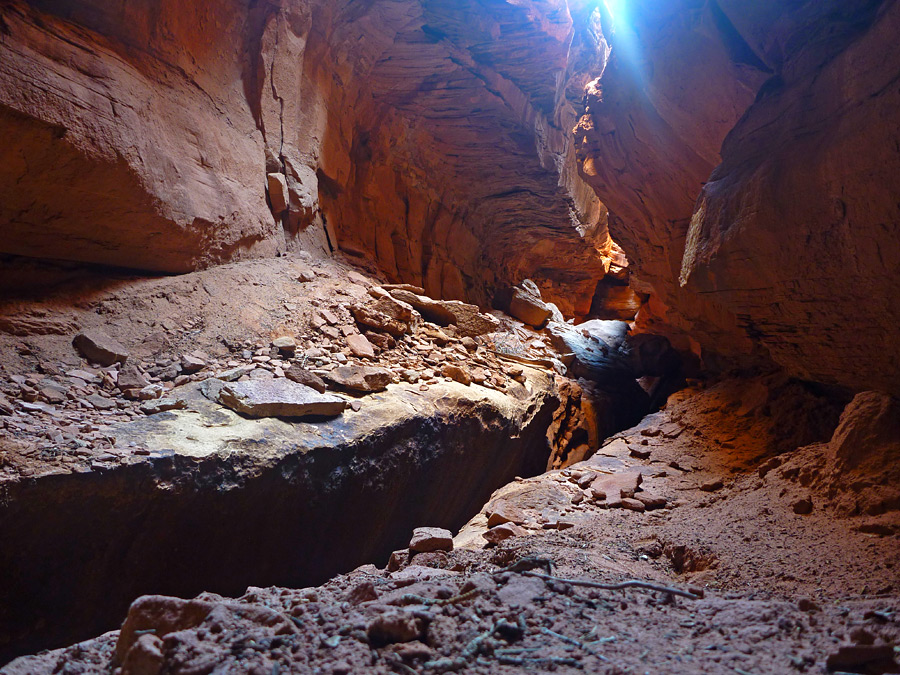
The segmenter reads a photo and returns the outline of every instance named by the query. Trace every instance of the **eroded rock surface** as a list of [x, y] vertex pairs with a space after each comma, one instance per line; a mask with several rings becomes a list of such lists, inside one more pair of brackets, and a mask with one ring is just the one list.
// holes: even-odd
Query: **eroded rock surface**
[[27, 3], [20, 0], [4, 4], [0, 52], [0, 125], [6, 133], [0, 172], [4, 237], [0, 250], [19, 255], [100, 263], [167, 272], [181, 272], [250, 256], [270, 256], [287, 249], [326, 250], [338, 247], [375, 262], [393, 280], [415, 284], [435, 297], [463, 299], [489, 307], [494, 288], [532, 277], [567, 314], [587, 314], [593, 289], [609, 267], [605, 211], [577, 174], [570, 135], [583, 84], [606, 57], [605, 42], [594, 28], [590, 3], [543, 0], [528, 4], [403, 0], [386, 5], [312, 0], [255, 3], [230, 0], [211, 9], [153, 1], [124, 10], [98, 2]]
[[610, 230], [631, 261], [633, 287], [656, 298], [637, 323], [680, 336], [683, 349], [700, 348], [708, 366], [777, 364], [799, 377], [861, 389], [898, 390], [900, 362], [890, 345], [897, 343], [898, 267], [896, 192], [900, 163], [897, 126], [889, 121], [900, 106], [895, 80], [897, 51], [888, 48], [900, 20], [900, 8], [892, 2], [798, 4], [718, 2], [698, 10], [689, 2], [660, 3], [632, 1], [614, 23], [611, 60], [601, 79], [587, 87], [586, 112], [576, 130], [581, 173], [610, 210]]

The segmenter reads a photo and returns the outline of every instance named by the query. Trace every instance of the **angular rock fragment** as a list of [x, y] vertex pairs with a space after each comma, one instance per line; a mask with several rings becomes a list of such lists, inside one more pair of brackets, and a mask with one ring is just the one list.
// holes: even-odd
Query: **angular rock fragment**
[[380, 295], [376, 294], [376, 302], [366, 305], [354, 305], [349, 308], [358, 324], [379, 331], [387, 333], [396, 338], [415, 330], [420, 321], [420, 315], [407, 303], [396, 299], [382, 290]]
[[167, 411], [183, 409], [187, 407], [186, 403], [183, 399], [167, 398], [160, 398], [153, 400], [146, 401], [140, 405], [140, 411], [148, 415]]
[[341, 388], [355, 392], [367, 393], [385, 390], [391, 381], [391, 372], [383, 368], [371, 366], [341, 366], [324, 375], [325, 379]]
[[383, 313], [376, 310], [370, 305], [354, 305], [350, 307], [351, 313], [358, 324], [361, 326], [386, 333], [395, 337], [399, 337], [405, 334], [408, 330], [408, 326], [402, 322], [398, 321]]
[[622, 506], [622, 500], [626, 498], [633, 498], [636, 491], [642, 480], [642, 474], [638, 472], [624, 472], [598, 476], [592, 483], [590, 489], [594, 498], [598, 500], [605, 500], [609, 506]]
[[358, 334], [347, 336], [346, 343], [352, 354], [358, 357], [372, 358], [376, 355], [373, 346], [364, 335]]
[[509, 314], [525, 323], [537, 328], [542, 327], [551, 317], [552, 311], [542, 300], [540, 291], [533, 281], [526, 279], [520, 285], [513, 288], [509, 308]]
[[524, 512], [519, 508], [504, 500], [496, 500], [495, 502], [491, 502], [486, 509], [488, 516], [488, 527], [492, 528], [501, 524], [508, 523], [523, 524], [526, 520]]
[[460, 336], [474, 337], [488, 333], [495, 332], [500, 326], [499, 320], [488, 314], [483, 314], [477, 306], [459, 301], [439, 301], [401, 289], [391, 289], [390, 294], [396, 299], [408, 303], [422, 315], [425, 319], [443, 326], [452, 324], [456, 326]]
[[318, 416], [332, 417], [339, 414], [346, 408], [346, 401], [338, 396], [320, 393], [309, 387], [287, 379], [275, 379], [271, 380], [256, 380], [226, 384], [219, 393], [220, 402], [238, 412], [254, 417], [295, 417]]
[[73, 345], [87, 360], [105, 366], [109, 366], [117, 362], [125, 363], [129, 354], [125, 347], [99, 329], [87, 329], [74, 336]]
[[457, 382], [466, 385], [470, 385], [472, 380], [469, 373], [465, 368], [452, 364], [447, 364], [443, 366], [441, 373], [446, 377], [449, 377]]
[[646, 507], [642, 501], [632, 498], [625, 497], [621, 499], [621, 506], [626, 509], [634, 511], [641, 512], [645, 511]]
[[645, 508], [649, 510], [664, 508], [667, 502], [666, 498], [653, 494], [641, 492], [636, 492], [633, 498], [644, 504]]
[[[896, 665], [894, 658], [894, 648], [891, 644], [869, 645], [862, 645], [858, 644], [842, 646], [835, 652], [829, 655], [826, 660], [826, 666], [829, 671], [874, 672], [892, 672]], [[882, 667], [886, 670], [862, 670], [868, 666]]]
[[285, 377], [293, 381], [311, 388], [320, 393], [324, 393], [327, 388], [325, 381], [321, 379], [318, 375], [294, 363], [289, 369], [285, 371]]
[[374, 618], [367, 626], [366, 633], [370, 643], [376, 646], [381, 646], [395, 643], [410, 642], [419, 638], [422, 631], [422, 622], [411, 613], [406, 611], [391, 609]]
[[131, 390], [140, 390], [149, 385], [150, 383], [143, 375], [135, 364], [127, 363], [119, 371], [117, 379], [117, 386], [125, 393], [126, 397], [130, 397], [128, 393]]
[[291, 355], [295, 353], [297, 345], [295, 338], [288, 336], [281, 336], [272, 340], [272, 346], [279, 350], [282, 354]]
[[287, 184], [283, 173], [267, 173], [267, 184], [269, 199], [271, 205], [272, 213], [276, 216], [278, 216], [288, 209]]
[[421, 527], [415, 529], [409, 544], [409, 550], [415, 552], [449, 551], [453, 549], [453, 543], [451, 531], [441, 528]]
[[95, 409], [102, 410], [110, 410], [117, 407], [116, 402], [99, 394], [91, 394], [85, 398]]
[[524, 536], [528, 534], [527, 530], [516, 524], [511, 522], [501, 524], [494, 527], [481, 535], [490, 544], [497, 544], [507, 539], [518, 536]]

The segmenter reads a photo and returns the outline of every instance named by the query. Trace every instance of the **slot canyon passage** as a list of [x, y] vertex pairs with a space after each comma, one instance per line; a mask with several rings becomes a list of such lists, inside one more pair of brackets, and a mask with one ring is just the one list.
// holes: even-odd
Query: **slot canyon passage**
[[225, 0], [216, 1], [3, 0], [0, 11], [0, 673], [36, 673], [334, 673], [900, 673], [900, 13], [900, 0]]

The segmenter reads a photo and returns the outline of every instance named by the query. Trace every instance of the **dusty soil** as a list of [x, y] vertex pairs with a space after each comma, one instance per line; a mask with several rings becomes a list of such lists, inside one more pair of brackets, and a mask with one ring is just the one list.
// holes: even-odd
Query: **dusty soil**
[[[860, 400], [772, 375], [699, 383], [670, 397], [664, 409], [614, 437], [586, 461], [503, 486], [456, 537], [454, 550], [412, 554], [406, 551], [334, 579], [315, 589], [251, 588], [236, 601], [207, 593], [192, 601], [149, 596], [134, 602], [122, 631], [8, 664], [4, 673], [70, 672], [187, 673], [523, 672], [682, 673], [899, 672], [896, 646], [900, 640], [900, 514], [896, 500], [896, 441], [892, 403], [883, 401], [879, 418]], [[316, 261], [280, 260], [229, 266], [208, 278], [145, 280], [123, 292], [97, 291], [72, 310], [72, 298], [52, 300], [43, 311], [31, 304], [5, 316], [28, 337], [5, 337], [3, 365], [6, 375], [85, 367], [69, 346], [71, 332], [88, 318], [111, 329], [151, 371], [161, 355], [206, 351], [211, 369], [234, 367], [284, 329], [305, 337], [321, 331], [312, 324], [320, 302], [331, 308], [338, 298], [365, 297], [365, 276], [348, 285], [349, 271]], [[72, 432], [73, 453], [45, 451], [61, 444], [38, 436], [47, 424], [38, 411], [19, 410], [4, 420], [6, 438], [40, 451], [8, 453], [5, 478], [20, 479], [71, 453], [77, 463], [115, 461], [119, 453], [97, 430]], [[117, 408], [101, 412], [70, 402], [59, 405], [65, 415], [82, 415], [85, 428], [98, 418], [122, 422], [142, 414], [129, 402], [108, 391]], [[864, 462], [841, 463], [846, 444], [856, 438], [879, 440]], [[641, 475], [627, 495], [598, 494], [598, 481]], [[536, 576], [548, 573], [553, 577], [615, 585], [630, 579], [663, 587], [600, 588]], [[298, 292], [295, 266], [316, 268], [315, 293]], [[510, 537], [493, 546], [487, 538], [498, 538], [497, 512], [505, 513]], [[540, 351], [539, 339], [523, 332], [523, 344]], [[516, 379], [505, 370], [504, 388], [515, 389]], [[184, 303], [185, 298], [208, 297], [206, 304]], [[258, 365], [277, 376], [271, 359]], [[315, 350], [319, 336], [298, 349]]]

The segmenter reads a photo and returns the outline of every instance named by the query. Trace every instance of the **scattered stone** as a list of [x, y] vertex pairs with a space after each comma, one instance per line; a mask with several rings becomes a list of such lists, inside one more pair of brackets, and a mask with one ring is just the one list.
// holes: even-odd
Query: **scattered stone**
[[351, 313], [358, 324], [390, 335], [398, 338], [409, 332], [413, 331], [420, 321], [420, 316], [410, 305], [385, 293], [375, 303], [366, 305], [357, 304], [350, 307]]
[[325, 375], [325, 379], [339, 387], [355, 392], [366, 393], [381, 391], [387, 388], [391, 381], [391, 372], [381, 367], [349, 365], [337, 367]]
[[167, 398], [161, 398], [151, 401], [146, 401], [140, 405], [140, 411], [148, 415], [174, 410], [186, 409], [187, 405], [183, 399]]
[[300, 272], [296, 278], [297, 281], [303, 283], [308, 283], [313, 281], [316, 279], [316, 275], [311, 269], [305, 269]]
[[74, 336], [73, 345], [87, 360], [105, 366], [109, 366], [115, 363], [125, 363], [129, 354], [125, 347], [99, 329], [87, 329]]
[[457, 301], [437, 301], [422, 295], [419, 295], [403, 289], [393, 289], [389, 291], [393, 297], [409, 304], [420, 313], [426, 319], [443, 326], [452, 324], [456, 326], [460, 336], [474, 337], [497, 331], [500, 325], [499, 320], [488, 314], [482, 314], [477, 306]]
[[648, 511], [649, 510], [660, 509], [665, 507], [667, 503], [666, 498], [648, 493], [640, 492], [636, 492], [634, 498], [642, 503]]
[[333, 312], [327, 309], [320, 309], [319, 312], [320, 317], [329, 325], [333, 326], [339, 323], [338, 319]]
[[297, 345], [295, 338], [288, 336], [282, 336], [272, 340], [272, 346], [279, 350], [283, 355], [291, 356], [295, 353]]
[[[848, 645], [840, 647], [836, 652], [829, 655], [826, 660], [826, 666], [829, 671], [876, 672], [894, 672], [896, 665], [894, 658], [894, 647], [890, 644], [882, 644], [878, 645]], [[883, 666], [888, 666], [891, 670], [860, 670], [876, 664]]]
[[674, 422], [665, 422], [659, 429], [663, 437], [670, 439], [677, 438], [684, 430], [682, 426]]
[[365, 581], [355, 586], [349, 593], [347, 597], [348, 602], [354, 605], [358, 605], [362, 603], [377, 600], [378, 596], [374, 584], [370, 581]]
[[192, 355], [183, 355], [181, 359], [181, 368], [184, 373], [192, 374], [201, 370], [206, 366], [206, 362], [204, 360]]
[[649, 459], [653, 451], [647, 446], [635, 446], [629, 445], [629, 454], [633, 457], [643, 460]]
[[361, 409], [362, 405], [360, 401], [356, 400], [349, 402], [349, 406], [354, 412], [358, 412]]
[[644, 512], [646, 508], [645, 504], [641, 501], [633, 498], [623, 497], [621, 500], [621, 506], [626, 509], [638, 512]]
[[620, 506], [623, 499], [633, 497], [642, 481], [642, 474], [638, 472], [624, 472], [608, 475], [599, 475], [592, 483], [590, 489], [593, 498], [597, 500], [605, 500], [609, 506]]
[[157, 384], [149, 385], [139, 390], [137, 399], [144, 401], [147, 401], [157, 399], [162, 397], [165, 390], [161, 385]]
[[333, 395], [320, 393], [311, 388], [288, 379], [275, 379], [271, 380], [255, 380], [226, 384], [219, 393], [219, 401], [237, 412], [254, 417], [278, 417], [333, 416], [338, 415], [346, 408], [346, 400]]
[[135, 390], [139, 391], [150, 384], [138, 368], [136, 364], [130, 363], [126, 363], [119, 371], [116, 382], [120, 390], [127, 392], [131, 390]]
[[802, 611], [807, 612], [820, 611], [820, 607], [815, 602], [808, 598], [800, 598], [798, 601], [798, 608]]
[[498, 500], [489, 504], [486, 510], [488, 517], [488, 527], [492, 528], [505, 523], [524, 524], [526, 520], [525, 513], [519, 508], [504, 500]]
[[219, 394], [222, 388], [225, 386], [226, 382], [217, 378], [209, 378], [201, 382], [199, 389], [203, 396], [212, 401], [218, 403], [219, 401]]
[[472, 352], [476, 351], [478, 347], [477, 343], [473, 338], [469, 336], [465, 336], [460, 341], [462, 345], [467, 351]]
[[320, 328], [320, 332], [327, 337], [335, 340], [339, 339], [341, 335], [339, 330], [333, 326], [323, 326]]
[[441, 528], [421, 527], [415, 529], [409, 544], [409, 550], [415, 552], [450, 551], [453, 549], [453, 543], [451, 531]]
[[385, 350], [393, 349], [396, 345], [396, 341], [392, 336], [379, 333], [370, 332], [366, 332], [365, 335], [369, 342], [379, 347], [380, 349]]
[[[96, 373], [89, 372], [82, 369], [74, 369], [66, 372], [66, 375], [71, 378], [79, 379], [87, 383], [94, 383], [99, 379]], [[123, 372], [127, 365], [122, 370]]]
[[99, 394], [94, 393], [87, 396], [86, 399], [95, 409], [102, 410], [110, 410], [116, 408], [117, 406], [116, 402]]
[[793, 513], [800, 515], [808, 515], [812, 513], [814, 506], [810, 498], [801, 498], [792, 504]]
[[465, 368], [452, 364], [447, 364], [443, 366], [442, 371], [441, 371], [443, 375], [452, 379], [462, 384], [467, 385], [471, 384], [471, 376]]
[[238, 366], [238, 367], [228, 370], [220, 372], [216, 374], [216, 379], [226, 382], [230, 382], [235, 381], [255, 369], [255, 366]]
[[311, 388], [315, 390], [319, 393], [324, 393], [327, 388], [325, 381], [317, 375], [302, 367], [294, 363], [288, 370], [284, 371], [284, 374], [288, 379]]
[[721, 479], [714, 480], [705, 482], [700, 485], [700, 490], [707, 492], [714, 492], [724, 487], [724, 483]]
[[128, 673], [157, 673], [162, 672], [165, 659], [163, 651], [163, 642], [161, 638], [152, 634], [142, 634], [135, 642], [128, 651], [122, 664], [122, 671]]
[[514, 523], [508, 522], [496, 526], [481, 535], [490, 544], [495, 545], [507, 539], [518, 536], [524, 536], [528, 534], [527, 530]]
[[392, 552], [386, 567], [386, 571], [390, 573], [400, 570], [409, 560], [410, 554], [408, 549], [404, 549]]
[[352, 354], [358, 357], [369, 358], [373, 358], [375, 355], [374, 347], [364, 335], [358, 334], [347, 336], [346, 343]]
[[0, 415], [11, 416], [14, 412], [14, 407], [11, 401], [7, 398], [0, 392]]
[[367, 626], [366, 634], [370, 643], [375, 646], [383, 646], [388, 644], [410, 642], [418, 639], [421, 633], [421, 622], [412, 613], [400, 610], [388, 610], [373, 619]]
[[512, 295], [508, 311], [510, 315], [536, 328], [541, 328], [550, 318], [553, 311], [542, 301], [540, 291], [533, 281], [526, 279], [520, 285], [513, 288]]
[[421, 287], [409, 284], [402, 283], [400, 284], [383, 284], [381, 288], [389, 292], [396, 289], [408, 291], [415, 294], [423, 296], [425, 295], [425, 290]]

